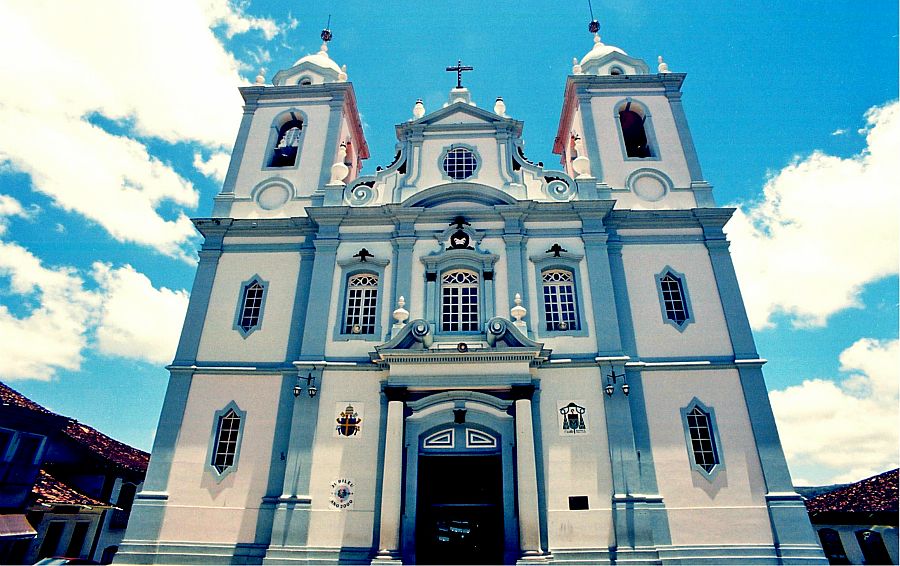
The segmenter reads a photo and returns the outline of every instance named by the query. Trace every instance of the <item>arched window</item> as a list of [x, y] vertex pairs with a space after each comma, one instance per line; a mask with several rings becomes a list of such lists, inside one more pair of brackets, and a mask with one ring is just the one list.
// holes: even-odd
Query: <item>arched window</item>
[[872, 530], [861, 530], [856, 532], [856, 537], [863, 555], [864, 560], [864, 564], [892, 564], [891, 559], [888, 553], [882, 537], [879, 532]]
[[850, 564], [841, 540], [840, 535], [836, 530], [828, 528], [818, 529], [818, 533], [824, 553], [830, 564]]
[[454, 270], [444, 273], [441, 280], [441, 330], [445, 332], [479, 332], [479, 278], [476, 273], [466, 270]]
[[620, 109], [618, 113], [624, 145], [627, 157], [636, 158], [644, 158], [653, 156], [649, 143], [645, 124], [646, 116], [644, 111], [637, 105], [628, 100]]
[[300, 119], [292, 118], [279, 127], [277, 138], [268, 167], [287, 167], [295, 165], [300, 143], [303, 127], [303, 123]]
[[543, 296], [546, 326], [548, 331], [558, 331], [579, 330], [578, 312], [575, 291], [574, 277], [571, 271], [563, 269], [549, 269], [542, 272]]
[[356, 334], [369, 335], [375, 333], [376, 325], [376, 310], [378, 287], [378, 275], [373, 273], [361, 273], [350, 276], [347, 281], [344, 327], [343, 332], [347, 334]]

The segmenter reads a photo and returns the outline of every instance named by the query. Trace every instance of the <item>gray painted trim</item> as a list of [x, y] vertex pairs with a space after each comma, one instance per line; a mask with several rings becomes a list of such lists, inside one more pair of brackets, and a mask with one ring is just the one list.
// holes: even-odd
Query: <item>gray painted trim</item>
[[316, 248], [316, 252], [314, 257], [310, 285], [305, 291], [311, 297], [315, 297], [316, 301], [308, 301], [307, 311], [301, 347], [300, 359], [323, 359], [325, 350], [329, 312], [332, 302], [332, 288], [336, 264], [335, 257], [339, 243], [338, 239], [318, 239], [313, 242]]
[[[631, 172], [627, 177], [625, 181], [626, 188], [639, 199], [649, 202], [658, 202], [664, 199], [674, 188], [674, 184], [670, 177], [661, 170], [649, 167], [641, 167]], [[664, 192], [660, 197], [653, 199], [644, 197], [635, 192], [634, 183], [642, 177], [651, 177], [657, 179], [664, 188]]]
[[[310, 123], [308, 117], [305, 112], [295, 107], [287, 109], [275, 116], [271, 123], [263, 162], [261, 165], [261, 171], [287, 171], [299, 169], [302, 153], [302, 147], [305, 140]], [[276, 167], [270, 165], [274, 154], [275, 146], [278, 143], [279, 129], [292, 119], [301, 121], [302, 125], [294, 163], [292, 166]]]
[[584, 242], [589, 276], [591, 283], [592, 299], [591, 304], [599, 356], [622, 355], [622, 344], [619, 329], [618, 315], [613, 287], [611, 270], [607, 245], [607, 235], [603, 232], [598, 232], [596, 228], [585, 227], [582, 237]]
[[239, 129], [233, 147], [229, 165], [223, 185], [222, 189], [220, 194], [233, 194], [236, 184], [238, 175], [242, 164], [252, 122], [256, 107], [254, 104], [247, 104], [244, 109]]
[[299, 358], [304, 330], [306, 326], [306, 319], [309, 301], [309, 292], [314, 264], [315, 248], [307, 242], [300, 251], [300, 264], [296, 287], [294, 293], [294, 301], [291, 318], [291, 324], [287, 344], [285, 363], [289, 363]]
[[208, 310], [212, 289], [215, 279], [219, 260], [222, 252], [221, 243], [224, 230], [216, 234], [210, 234], [204, 244], [204, 248], [199, 253], [199, 262], [193, 285], [181, 335], [173, 363], [180, 364], [190, 364], [196, 360]]
[[[261, 329], [264, 317], [265, 305], [269, 287], [269, 283], [261, 278], [258, 274], [254, 274], [253, 276], [241, 283], [241, 290], [238, 297], [238, 301], [235, 315], [233, 323], [233, 330], [235, 330], [245, 339], [257, 330]], [[248, 329], [244, 329], [240, 324], [247, 301], [247, 292], [249, 288], [254, 282], [258, 283], [263, 289], [262, 296], [260, 302], [260, 309], [257, 323]]]
[[[208, 445], [206, 464], [206, 470], [210, 473], [218, 484], [227, 476], [237, 470], [241, 449], [242, 438], [246, 427], [246, 417], [247, 413], [239, 408], [235, 401], [232, 400], [221, 409], [215, 412]], [[235, 446], [235, 455], [232, 465], [220, 472], [214, 467], [214, 463], [219, 432], [221, 424], [221, 420], [228, 412], [233, 410], [240, 419], [238, 430], [238, 435]]]
[[331, 167], [334, 162], [334, 157], [339, 145], [339, 140], [340, 130], [343, 114], [344, 96], [336, 93], [334, 98], [329, 102], [329, 111], [327, 131], [321, 161], [321, 168], [319, 177], [318, 190], [322, 190], [330, 180], [331, 172]]
[[[683, 332], [689, 324], [695, 322], [694, 318], [693, 309], [689, 295], [685, 276], [667, 265], [659, 272], [655, 276], [656, 288], [661, 309], [662, 321], [676, 328], [679, 332]], [[682, 295], [686, 317], [684, 321], [680, 324], [675, 321], [668, 318], [662, 288], [662, 280], [666, 275], [670, 275], [678, 280], [680, 290]]]
[[666, 96], [668, 100], [673, 117], [680, 142], [683, 150], [691, 181], [703, 181], [703, 175], [697, 152], [695, 147], [681, 100], [680, 84], [670, 89], [670, 85], [666, 85]]
[[584, 131], [584, 141], [588, 155], [591, 161], [591, 172], [593, 177], [597, 179], [603, 179], [603, 173], [602, 158], [596, 130], [592, 108], [592, 97], [588, 94], [579, 92], [578, 97], [579, 104], [581, 111], [582, 127]]
[[[723, 447], [718, 432], [718, 427], [714, 409], [705, 405], [695, 396], [688, 405], [680, 409], [686, 444], [688, 460], [692, 469], [697, 472], [708, 481], [713, 481], [720, 472], [725, 469], [725, 461]], [[712, 448], [716, 458], [717, 462], [711, 471], [708, 472], [696, 462], [689, 430], [688, 415], [695, 407], [704, 413], [707, 417], [713, 444]]]

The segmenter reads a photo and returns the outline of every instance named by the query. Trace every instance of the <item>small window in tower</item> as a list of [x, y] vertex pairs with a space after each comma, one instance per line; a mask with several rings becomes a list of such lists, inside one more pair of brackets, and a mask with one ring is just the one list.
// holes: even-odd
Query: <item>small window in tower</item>
[[656, 283], [663, 317], [663, 321], [674, 326], [680, 330], [684, 330], [688, 324], [694, 321], [684, 275], [678, 273], [667, 266], [661, 273], [656, 275]]
[[691, 467], [707, 479], [711, 481], [718, 472], [724, 468], [721, 446], [716, 428], [716, 417], [713, 409], [706, 406], [695, 397], [687, 406], [681, 409], [681, 413], [688, 453]]
[[261, 325], [266, 294], [266, 290], [267, 284], [257, 276], [255, 276], [241, 286], [241, 293], [234, 325], [234, 329], [239, 331], [243, 337], [246, 337], [254, 331], [259, 329]]
[[269, 166], [272, 167], [289, 167], [295, 165], [302, 134], [303, 122], [299, 120], [290, 120], [279, 128], [278, 137]]
[[638, 158], [643, 158], [652, 157], [652, 153], [648, 143], [648, 139], [645, 127], [645, 115], [635, 110], [641, 110], [635, 106], [633, 107], [632, 102], [628, 101], [619, 112], [619, 119], [627, 157]]
[[218, 418], [215, 449], [211, 463], [214, 468], [221, 474], [234, 465], [238, 445], [241, 420], [240, 416], [232, 408], [228, 412]]
[[455, 180], [462, 180], [471, 177], [475, 172], [477, 165], [477, 159], [474, 153], [467, 148], [461, 147], [456, 147], [447, 151], [442, 162], [443, 169], [448, 176]]

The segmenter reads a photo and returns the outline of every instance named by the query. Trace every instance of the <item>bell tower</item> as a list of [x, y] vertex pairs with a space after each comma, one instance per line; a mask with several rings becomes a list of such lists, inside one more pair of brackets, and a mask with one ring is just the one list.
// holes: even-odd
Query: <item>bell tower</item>
[[704, 179], [681, 102], [681, 87], [686, 74], [670, 72], [660, 55], [656, 74], [651, 72], [645, 61], [630, 56], [620, 48], [602, 43], [599, 34], [594, 33], [594, 47], [580, 60], [574, 58], [572, 72], [567, 80], [563, 107], [553, 152], [561, 155], [561, 164], [570, 175], [596, 178], [599, 198], [616, 199], [616, 208], [647, 209], [684, 209], [715, 206], [711, 187]]
[[341, 67], [328, 56], [328, 46], [332, 32], [326, 29], [322, 33], [323, 42], [318, 52], [302, 57], [289, 68], [277, 72], [269, 86], [261, 72], [254, 85], [240, 88], [244, 103], [244, 112], [233, 150], [232, 158], [222, 190], [215, 199], [213, 217], [257, 218], [305, 216], [305, 207], [325, 204], [329, 192], [342, 192], [345, 185], [357, 177], [369, 152], [362, 128], [353, 87], [348, 81], [346, 66]]

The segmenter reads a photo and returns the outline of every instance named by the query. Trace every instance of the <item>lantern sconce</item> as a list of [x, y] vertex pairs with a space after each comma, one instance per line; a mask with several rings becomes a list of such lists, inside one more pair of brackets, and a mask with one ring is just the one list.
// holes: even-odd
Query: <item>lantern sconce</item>
[[607, 383], [604, 389], [604, 391], [608, 397], [612, 397], [615, 391], [615, 386], [618, 378], [622, 378], [622, 386], [621, 386], [623, 394], [627, 397], [630, 392], [630, 385], [625, 380], [625, 374], [616, 374], [614, 370], [611, 370], [610, 374], [607, 375]]
[[316, 397], [318, 389], [315, 384], [315, 378], [310, 371], [306, 377], [298, 375], [296, 383], [293, 388], [293, 393], [294, 397], [298, 397], [303, 393], [303, 388], [301, 384], [301, 380], [306, 380], [307, 392], [310, 398]]

